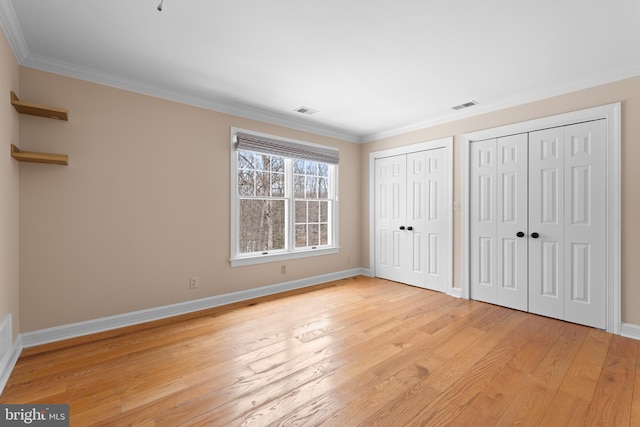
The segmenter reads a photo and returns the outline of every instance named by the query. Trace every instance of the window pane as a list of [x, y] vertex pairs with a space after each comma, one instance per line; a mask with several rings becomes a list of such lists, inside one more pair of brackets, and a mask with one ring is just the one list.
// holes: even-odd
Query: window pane
[[322, 222], [328, 222], [328, 210], [329, 202], [320, 202], [320, 216], [319, 221]]
[[326, 245], [329, 243], [328, 236], [328, 225], [324, 224], [320, 224], [320, 245]]
[[246, 170], [239, 170], [238, 175], [238, 194], [242, 196], [254, 196], [254, 172]]
[[318, 193], [318, 187], [317, 189], [318, 182], [316, 177], [307, 177], [306, 180], [305, 196], [308, 198], [316, 198]]
[[318, 163], [318, 166], [319, 176], [326, 177], [328, 177], [328, 171], [329, 169], [328, 164], [324, 163]]
[[308, 245], [310, 246], [314, 246], [319, 244], [319, 225], [317, 224], [311, 224], [307, 227], [309, 227], [308, 231], [309, 235], [308, 240]]
[[271, 173], [271, 195], [274, 197], [284, 197], [285, 193], [285, 173]]
[[254, 169], [254, 153], [245, 151], [239, 151], [238, 154], [238, 168], [241, 169]]
[[305, 162], [302, 160], [294, 160], [294, 174], [304, 174], [305, 172]]
[[275, 156], [273, 158], [272, 156], [271, 169], [269, 169], [273, 172], [279, 172], [284, 173], [285, 168], [284, 164], [284, 158]]
[[282, 249], [285, 249], [285, 201], [281, 200], [240, 200], [240, 224], [239, 253], [259, 252]]
[[295, 204], [295, 222], [298, 223], [306, 223], [307, 221], [307, 202], [303, 201], [296, 201]]
[[305, 164], [306, 174], [309, 175], [318, 175], [318, 162], [306, 161]]
[[321, 198], [329, 198], [328, 179], [326, 178], [319, 178], [318, 181], [318, 186], [319, 192], [318, 197]]
[[270, 175], [268, 172], [256, 171], [255, 174], [255, 180], [256, 184], [255, 189], [256, 187], [255, 194], [257, 196], [269, 196], [270, 186]]
[[253, 156], [252, 167], [257, 170], [262, 170], [264, 169], [263, 162], [264, 157], [268, 157], [268, 156], [261, 154], [257, 153], [253, 153]]
[[305, 224], [295, 225], [295, 246], [298, 247], [304, 247], [308, 246], [307, 243], [307, 225]]
[[300, 175], [294, 175], [294, 197], [299, 198], [303, 198], [305, 193], [305, 177]]
[[313, 202], [309, 202], [308, 222], [311, 223], [320, 221], [319, 220], [319, 202], [311, 201]]

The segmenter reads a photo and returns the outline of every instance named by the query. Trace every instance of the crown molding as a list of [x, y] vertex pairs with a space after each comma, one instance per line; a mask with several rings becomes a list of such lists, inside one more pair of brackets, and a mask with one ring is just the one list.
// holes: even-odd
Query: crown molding
[[222, 102], [205, 97], [186, 95], [177, 91], [169, 90], [137, 80], [123, 78], [116, 75], [85, 67], [78, 66], [65, 62], [33, 54], [29, 54], [20, 64], [27, 67], [96, 83], [125, 90], [224, 113], [286, 127], [355, 143], [361, 142], [361, 138], [344, 130], [313, 124], [303, 120], [289, 117], [283, 114], [274, 113], [254, 106], [232, 102]]
[[107, 73], [94, 69], [78, 66], [31, 53], [28, 48], [14, 10], [10, 0], [0, 0], [0, 26], [3, 30], [19, 64], [23, 66], [66, 76], [168, 100], [263, 122], [355, 143], [362, 143], [361, 136], [333, 127], [324, 126], [245, 104], [234, 102], [221, 102], [210, 98], [186, 95], [180, 92], [167, 90], [161, 87]]
[[[217, 101], [210, 98], [187, 95], [131, 79], [126, 79], [119, 76], [28, 53], [26, 45], [22, 49], [29, 54], [19, 63], [24, 66], [147, 95], [198, 107], [320, 135], [360, 144], [401, 135], [468, 118], [514, 107], [630, 78], [640, 76], [640, 67], [637, 67], [605, 74], [566, 85], [513, 97], [496, 103], [476, 106], [470, 109], [439, 116], [432, 119], [364, 136], [351, 133], [344, 130], [310, 123], [309, 122], [242, 103]], [[0, 0], [0, 5], [9, 1]], [[19, 38], [24, 43], [21, 33]]]
[[635, 67], [624, 70], [606, 73], [587, 79], [566, 85], [556, 87], [542, 91], [531, 92], [527, 94], [512, 97], [496, 103], [484, 105], [481, 104], [472, 108], [434, 118], [429, 120], [365, 136], [361, 138], [361, 143], [367, 143], [408, 133], [484, 114], [514, 107], [586, 89], [635, 77], [640, 76], [640, 67]]
[[0, 25], [11, 47], [18, 62], [20, 65], [29, 54], [29, 51], [14, 10], [10, 0], [0, 0]]
[[640, 67], [605, 73], [565, 85], [512, 97], [502, 101], [485, 105], [481, 104], [472, 108], [435, 117], [431, 119], [367, 135], [356, 134], [343, 129], [322, 125], [243, 103], [216, 100], [211, 98], [188, 95], [143, 82], [107, 73], [94, 69], [79, 66], [30, 53], [10, 0], [0, 0], [0, 27], [4, 32], [19, 64], [24, 66], [151, 96], [276, 125], [355, 143], [366, 143], [396, 136], [496, 111], [514, 107], [573, 92], [633, 77], [640, 75]]

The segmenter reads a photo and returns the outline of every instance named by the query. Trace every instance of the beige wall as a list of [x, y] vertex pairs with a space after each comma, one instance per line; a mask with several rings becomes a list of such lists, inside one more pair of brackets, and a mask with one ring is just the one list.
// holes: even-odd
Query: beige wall
[[[461, 170], [460, 149], [461, 135], [465, 133], [582, 109], [622, 101], [622, 286], [622, 321], [640, 326], [640, 288], [637, 284], [640, 273], [640, 190], [636, 183], [640, 181], [640, 169], [637, 164], [640, 159], [640, 77], [629, 79], [508, 109], [461, 120], [369, 143], [364, 146], [360, 157], [361, 178], [364, 184], [368, 181], [368, 167], [369, 153], [380, 150], [454, 135], [455, 139], [454, 158], [454, 201], [461, 201]], [[454, 286], [461, 287], [461, 217], [459, 211], [454, 213]], [[361, 224], [361, 258], [365, 267], [369, 264], [369, 252], [368, 215]], [[362, 189], [360, 201], [362, 206], [368, 206], [368, 188], [364, 185]]]
[[7, 314], [12, 313], [13, 333], [14, 341], [19, 330], [19, 261], [18, 252], [19, 238], [18, 234], [19, 216], [19, 194], [18, 190], [19, 174], [18, 162], [14, 161], [9, 154], [11, 144], [19, 145], [18, 138], [19, 134], [18, 115], [9, 102], [9, 91], [17, 91], [19, 82], [19, 68], [12, 51], [2, 31], [0, 31], [0, 100], [0, 165], [0, 322]]
[[[267, 124], [23, 67], [20, 71], [20, 99], [68, 108], [69, 123], [28, 116], [20, 116], [21, 145], [23, 149], [69, 154], [70, 166], [22, 164], [20, 171], [20, 243], [21, 331], [25, 332], [237, 291], [360, 267], [359, 145]], [[287, 274], [280, 274], [281, 262], [231, 268], [229, 263], [230, 191], [230, 130], [232, 126], [338, 147], [340, 151], [339, 198], [340, 210], [340, 254], [286, 261]], [[199, 276], [199, 289], [188, 289], [189, 276]]]
[[[622, 183], [623, 203], [622, 298], [623, 322], [640, 325], [640, 288], [633, 284], [639, 274], [640, 228], [637, 218], [640, 207], [640, 196], [633, 183], [638, 179], [634, 159], [640, 159], [640, 78], [630, 79], [361, 145], [336, 140], [22, 67], [20, 71], [20, 98], [70, 109], [69, 123], [26, 116], [20, 116], [20, 141], [22, 148], [70, 154], [69, 167], [23, 164], [20, 169], [20, 330], [24, 332], [210, 296], [369, 265], [368, 192], [368, 160], [369, 152], [455, 135], [454, 200], [460, 201], [460, 135], [469, 132], [615, 102], [622, 102]], [[341, 153], [340, 184], [340, 254], [313, 259], [287, 261], [287, 275], [280, 274], [280, 263], [233, 268], [229, 267], [229, 128], [234, 126], [337, 147]], [[454, 286], [460, 286], [460, 214], [454, 213]], [[188, 290], [188, 276], [200, 276], [200, 289]]]

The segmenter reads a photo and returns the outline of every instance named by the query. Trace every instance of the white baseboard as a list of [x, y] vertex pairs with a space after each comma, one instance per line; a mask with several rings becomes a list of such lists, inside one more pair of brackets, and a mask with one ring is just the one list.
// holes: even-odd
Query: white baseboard
[[451, 287], [450, 289], [450, 293], [449, 295], [456, 298], [461, 298], [461, 294], [462, 290], [461, 288], [457, 288]]
[[251, 299], [316, 285], [332, 281], [360, 275], [367, 275], [368, 270], [359, 268], [334, 273], [301, 279], [268, 286], [195, 300], [112, 316], [24, 333], [20, 336], [22, 348], [26, 348], [124, 327], [197, 311]]
[[632, 324], [624, 323], [622, 323], [620, 329], [620, 335], [638, 340], [640, 340], [640, 326]]
[[12, 320], [11, 313], [9, 313], [0, 324], [0, 394], [1, 394], [10, 376], [22, 350], [19, 336], [15, 343], [12, 343]]

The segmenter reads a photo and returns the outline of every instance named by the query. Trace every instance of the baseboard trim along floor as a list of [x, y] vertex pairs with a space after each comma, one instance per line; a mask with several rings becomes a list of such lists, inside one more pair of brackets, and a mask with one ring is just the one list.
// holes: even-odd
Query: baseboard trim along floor
[[198, 311], [260, 297], [303, 288], [359, 275], [368, 275], [368, 269], [358, 268], [276, 284], [253, 289], [220, 295], [117, 315], [111, 316], [29, 332], [21, 334], [20, 339], [23, 348], [27, 348], [106, 331], [134, 325]]

